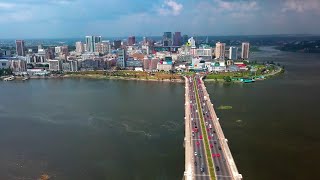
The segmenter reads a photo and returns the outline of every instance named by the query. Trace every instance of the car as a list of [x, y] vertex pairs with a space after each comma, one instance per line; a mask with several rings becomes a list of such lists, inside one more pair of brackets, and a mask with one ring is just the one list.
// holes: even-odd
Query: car
[[212, 157], [215, 157], [216, 155], [217, 154], [212, 154]]
[[202, 139], [202, 135], [200, 135], [199, 138]]
[[208, 126], [208, 122], [206, 120], [205, 124], [206, 122], [206, 126]]
[[211, 140], [211, 136], [208, 136], [208, 139]]
[[197, 162], [195, 161], [194, 160], [194, 165], [197, 166]]
[[218, 142], [214, 141], [214, 145], [215, 144]]
[[198, 153], [198, 157], [201, 158], [201, 155], [199, 154]]
[[195, 135], [193, 131], [192, 134], [193, 138]]
[[213, 137], [214, 136], [211, 132], [211, 137]]
[[194, 152], [194, 155], [197, 156], [198, 155], [197, 152]]
[[221, 156], [218, 152], [218, 154], [216, 154], [216, 157], [220, 157]]
[[209, 123], [209, 128], [212, 129], [212, 125], [210, 124]]
[[210, 148], [213, 148], [213, 146], [214, 145], [210, 144]]
[[219, 146], [218, 145], [218, 149], [221, 150], [221, 147]]
[[217, 133], [214, 131], [213, 129], [213, 133]]
[[196, 142], [197, 146], [201, 145], [200, 144], [199, 141]]
[[201, 167], [200, 170], [202, 172], [204, 172], [204, 167]]
[[216, 166], [216, 171], [219, 171], [220, 170], [219, 166]]

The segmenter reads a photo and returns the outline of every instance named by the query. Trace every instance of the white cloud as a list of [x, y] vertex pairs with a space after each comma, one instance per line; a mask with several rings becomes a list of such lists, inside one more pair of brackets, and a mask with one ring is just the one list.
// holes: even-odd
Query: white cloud
[[0, 9], [11, 9], [15, 7], [15, 4], [10, 3], [0, 2]]
[[158, 13], [161, 15], [174, 15], [176, 16], [180, 14], [183, 8], [183, 5], [178, 3], [173, 0], [166, 0], [163, 4], [161, 8], [158, 8]]
[[222, 0], [213, 0], [217, 7], [217, 10], [222, 11], [247, 11], [258, 10], [259, 8], [259, 7], [256, 1], [233, 1], [233, 2]]
[[283, 5], [282, 12], [293, 11], [301, 13], [308, 11], [314, 10], [316, 11], [320, 11], [320, 1], [318, 0], [286, 0]]

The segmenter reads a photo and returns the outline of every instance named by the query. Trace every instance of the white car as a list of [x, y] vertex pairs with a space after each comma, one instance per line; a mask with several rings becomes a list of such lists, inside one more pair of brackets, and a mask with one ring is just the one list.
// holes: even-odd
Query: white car
[[197, 156], [197, 152], [194, 152], [195, 156]]

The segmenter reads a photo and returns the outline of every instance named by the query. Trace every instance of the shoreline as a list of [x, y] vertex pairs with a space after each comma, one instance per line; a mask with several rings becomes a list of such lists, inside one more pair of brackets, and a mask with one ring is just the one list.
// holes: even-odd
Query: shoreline
[[[280, 74], [284, 72], [284, 69], [282, 67], [278, 66], [276, 66], [277, 68], [278, 69], [274, 72], [273, 72], [263, 75], [264, 77], [264, 79], [257, 79], [254, 81], [263, 81], [273, 77]], [[226, 83], [244, 83], [240, 81], [238, 81], [225, 82], [225, 80], [223, 79], [203, 79], [203, 81], [208, 82]]]
[[[68, 75], [56, 76], [30, 76], [29, 79], [59, 79], [72, 78], [76, 79], [77, 78], [82, 79], [80, 78], [87, 79], [92, 79], [111, 80], [122, 80], [141, 81], [160, 82], [181, 83], [185, 83], [185, 80], [179, 79], [157, 79], [149, 78], [139, 78], [116, 76], [108, 76], [96, 74], [95, 75], [89, 74], [82, 75], [76, 74], [66, 74]], [[262, 79], [258, 79], [255, 81], [262, 81], [275, 76], [284, 72], [284, 69], [276, 65], [277, 69], [277, 71], [262, 75], [266, 78]], [[205, 82], [211, 82], [226, 83], [224, 79], [204, 79]], [[233, 81], [231, 82], [227, 82], [230, 83], [243, 83], [240, 81]], [[1, 80], [5, 77], [0, 77]], [[16, 79], [14, 81], [18, 80], [20, 79]]]

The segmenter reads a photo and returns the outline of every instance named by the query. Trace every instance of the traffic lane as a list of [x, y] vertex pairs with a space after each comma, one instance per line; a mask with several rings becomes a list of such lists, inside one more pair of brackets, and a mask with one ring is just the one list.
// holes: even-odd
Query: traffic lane
[[[199, 124], [198, 117], [198, 113], [196, 111], [195, 104], [193, 104], [192, 109], [192, 119], [193, 117], [192, 126], [194, 128], [199, 128], [198, 125]], [[203, 157], [201, 158], [194, 156], [194, 160], [197, 162], [197, 166], [194, 166], [195, 172], [194, 170], [195, 174], [202, 174], [200, 170], [201, 165], [204, 164], [205, 164]], [[195, 151], [196, 152], [202, 156], [203, 156], [203, 148], [201, 148], [201, 146], [200, 142], [198, 146], [196, 143], [198, 141], [200, 140], [198, 140], [195, 142], [193, 142], [193, 146]], [[201, 129], [198, 133], [194, 133], [195, 135], [193, 139], [198, 139], [201, 134]], [[199, 179], [203, 179], [201, 178], [196, 178]], [[194, 124], [195, 123], [197, 124]]]
[[[218, 176], [219, 175], [223, 175], [228, 176], [228, 172], [227, 170], [226, 163], [222, 160], [225, 158], [221, 150], [219, 150], [219, 146], [221, 147], [220, 141], [217, 141], [216, 147], [214, 144], [213, 140], [212, 138], [209, 142], [214, 145], [211, 147], [213, 155], [214, 154], [220, 154], [220, 157], [211, 157], [215, 163], [215, 169], [217, 165], [219, 167], [219, 171], [216, 172]], [[207, 103], [205, 103], [203, 91], [202, 91], [200, 86], [198, 86], [199, 88], [198, 94], [199, 94], [201, 102], [201, 105], [203, 109], [203, 112], [200, 112], [204, 114], [204, 119], [207, 123], [206, 124], [206, 129], [208, 129], [208, 133], [209, 137], [207, 138], [210, 138], [210, 136], [213, 132], [213, 130], [208, 127], [210, 123], [213, 127], [213, 122], [207, 121], [208, 120], [206, 111], [207, 113], [209, 110], [209, 106], [208, 108]], [[204, 106], [203, 104], [204, 102]]]
[[[213, 145], [211, 149], [212, 151], [212, 155], [215, 154], [220, 154], [220, 157], [212, 157], [215, 163], [215, 169], [217, 165], [219, 167], [219, 171], [217, 171], [217, 174], [222, 175], [228, 174], [225, 171], [225, 164], [222, 160], [223, 153], [219, 149], [218, 147], [220, 146], [221, 147], [220, 141], [216, 139], [215, 140], [215, 136], [212, 137], [212, 134], [215, 134], [214, 131], [217, 132], [214, 130], [214, 126], [212, 122], [207, 119], [209, 121], [206, 121], [206, 126], [209, 136], [208, 138], [210, 138], [210, 144], [212, 144]], [[207, 111], [209, 110], [207, 106], [204, 106], [204, 111], [208, 112]], [[209, 127], [210, 125], [208, 124], [211, 124], [211, 127], [213, 127], [213, 129]], [[216, 144], [214, 144], [214, 141], [216, 141]]]
[[[200, 120], [198, 112], [197, 113], [195, 108], [194, 115], [194, 121], [195, 121], [197, 125], [195, 126], [195, 125], [193, 126], [199, 128], [198, 129], [198, 132], [196, 137], [199, 139], [195, 141], [199, 143], [196, 148], [198, 152], [197, 153], [201, 155], [201, 159], [200, 157], [197, 157], [198, 161], [197, 163], [198, 165], [196, 172], [200, 171], [200, 174], [203, 175], [208, 175], [208, 167], [207, 162], [205, 158], [205, 147], [202, 139], [201, 141], [200, 138], [201, 137], [203, 139], [203, 133], [200, 126]], [[198, 177], [197, 179], [206, 179], [209, 177], [207, 176], [200, 176], [200, 178]], [[203, 173], [201, 173], [200, 168], [202, 166], [204, 166], [205, 172]], [[194, 107], [197, 107], [197, 103], [195, 101]], [[195, 144], [197, 144], [196, 142]]]
[[[221, 147], [221, 140], [213, 138], [212, 137], [211, 141], [213, 144], [213, 150], [215, 154], [220, 154], [220, 155], [219, 159], [217, 156], [215, 159], [216, 164], [218, 164], [221, 174], [217, 172], [217, 174], [226, 176], [230, 175], [230, 171], [229, 173], [228, 168], [226, 162], [222, 159], [225, 159], [225, 156], [222, 150], [218, 150], [220, 149], [217, 147]], [[214, 131], [217, 132], [214, 125], [213, 124], [212, 120], [208, 120], [211, 122], [207, 124], [211, 124], [213, 128], [211, 130], [209, 127], [209, 131], [211, 134], [215, 134], [214, 138], [218, 136], [214, 133]], [[214, 144], [214, 142], [216, 139], [217, 144]], [[205, 107], [208, 111], [209, 110], [207, 106]]]

